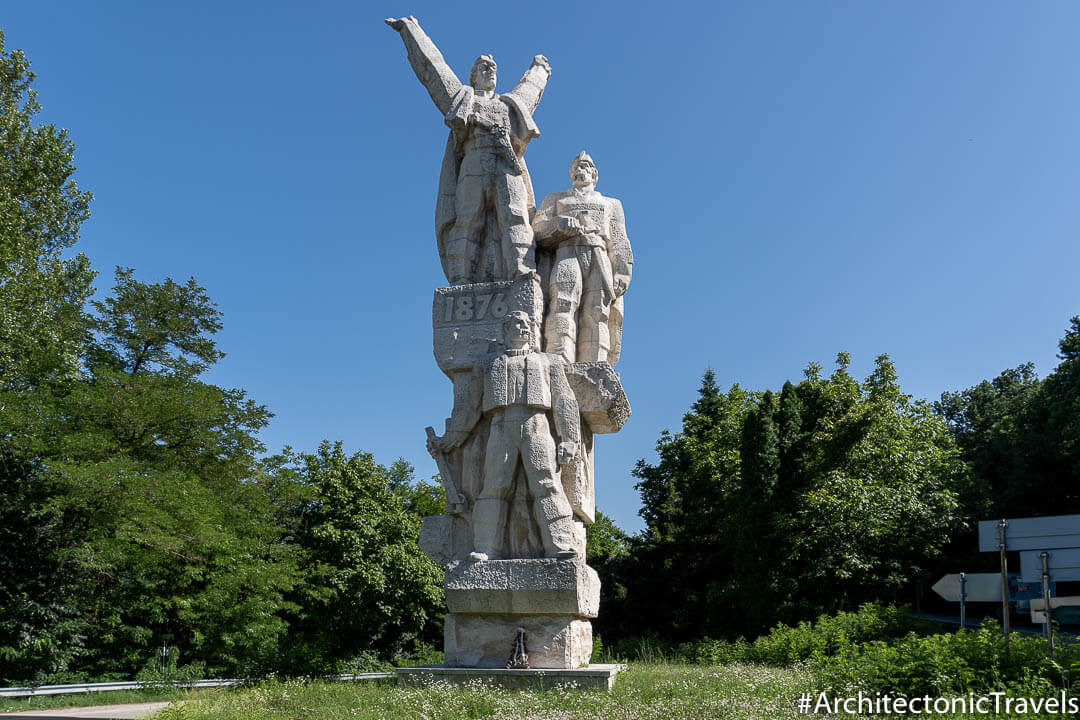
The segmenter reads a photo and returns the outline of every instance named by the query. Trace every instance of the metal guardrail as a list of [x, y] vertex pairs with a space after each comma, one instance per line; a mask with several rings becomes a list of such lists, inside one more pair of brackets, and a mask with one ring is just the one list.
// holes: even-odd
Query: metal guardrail
[[[49, 685], [0, 688], [0, 697], [27, 697], [47, 695], [72, 694], [128, 690], [139, 690], [148, 688], [159, 687], [164, 684], [151, 681], [126, 681], [124, 682], [89, 683], [62, 685]], [[237, 686], [244, 684], [246, 680], [238, 679], [206, 679], [192, 682], [172, 682], [173, 687], [184, 688], [219, 687]], [[354, 681], [393, 678], [395, 673], [374, 673], [347, 674], [332, 676], [328, 679], [342, 681]]]

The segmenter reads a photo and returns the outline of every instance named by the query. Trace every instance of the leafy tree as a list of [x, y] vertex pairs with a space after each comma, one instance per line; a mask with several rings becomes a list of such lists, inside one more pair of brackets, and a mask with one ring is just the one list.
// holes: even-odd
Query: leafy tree
[[1002, 372], [995, 378], [959, 392], [945, 392], [935, 407], [946, 421], [978, 481], [969, 490], [964, 504], [974, 509], [982, 519], [990, 517], [1017, 517], [1080, 513], [1080, 491], [1076, 480], [1080, 477], [1080, 379], [1080, 316], [1076, 316], [1059, 345], [1061, 363], [1043, 381], [1038, 379], [1033, 365], [1029, 363]]
[[228, 390], [200, 381], [200, 375], [222, 356], [211, 336], [221, 328], [220, 313], [196, 282], [147, 284], [135, 280], [130, 270], [118, 269], [113, 295], [95, 304], [94, 337], [87, 349], [85, 377], [63, 399], [48, 463], [59, 474], [60, 492], [54, 501], [76, 532], [76, 542], [60, 551], [57, 558], [77, 569], [82, 583], [76, 602], [92, 629], [83, 668], [94, 676], [130, 676], [144, 664], [146, 653], [167, 635], [193, 660], [206, 662], [210, 672], [252, 673], [272, 662], [286, 623], [277, 614], [296, 580], [290, 547], [279, 544], [268, 497], [252, 479], [259, 444], [254, 435], [269, 419], [268, 411], [245, 397], [243, 390]]
[[85, 332], [83, 304], [90, 292], [93, 275], [87, 258], [81, 254], [65, 259], [62, 253], [76, 242], [80, 225], [89, 215], [90, 193], [80, 190], [74, 180], [74, 146], [66, 131], [51, 124], [34, 124], [34, 117], [40, 110], [29, 62], [21, 50], [5, 50], [4, 35], [0, 31], [0, 407], [7, 410], [3, 418], [11, 423], [20, 392], [76, 372]]
[[[712, 369], [705, 372], [697, 399], [683, 419], [683, 430], [675, 436], [664, 430], [656, 446], [659, 461], [655, 466], [639, 460], [634, 472], [642, 499], [640, 514], [647, 523], [642, 537], [632, 543], [630, 568], [626, 570], [628, 618], [636, 618], [639, 626], [626, 628], [630, 632], [657, 632], [687, 640], [699, 636], [711, 617], [719, 624], [721, 616], [729, 614], [718, 599], [734, 574], [728, 524], [729, 502], [737, 484], [743, 421], [757, 398], [735, 385], [725, 394], [719, 391]], [[653, 624], [642, 623], [643, 618], [653, 618]], [[652, 612], [654, 608], [664, 608], [664, 614]]]
[[807, 387], [840, 413], [818, 419], [809, 447], [808, 472], [814, 480], [811, 487], [794, 498], [794, 509], [786, 531], [793, 540], [787, 562], [792, 569], [799, 569], [800, 586], [804, 589], [792, 607], [797, 618], [822, 610], [837, 610], [871, 599], [895, 600], [902, 587], [928, 575], [928, 562], [941, 554], [950, 537], [963, 526], [956, 490], [968, 484], [967, 472], [945, 426], [925, 402], [913, 402], [900, 391], [894, 367], [886, 355], [877, 358], [875, 370], [861, 387], [847, 375], [845, 358], [841, 357], [839, 369], [829, 381], [807, 381], [819, 387]]
[[1030, 425], [1034, 430], [1034, 457], [1039, 460], [1033, 482], [1029, 489], [1031, 504], [1049, 514], [1080, 513], [1080, 410], [1080, 316], [1073, 316], [1065, 335], [1059, 343], [1059, 365], [1045, 379], [1033, 403]]
[[678, 436], [661, 435], [658, 465], [640, 462], [636, 470], [647, 528], [634, 550], [633, 562], [652, 576], [630, 587], [628, 605], [639, 601], [669, 610], [672, 625], [652, 628], [682, 641], [696, 636], [759, 632], [778, 621], [793, 622], [869, 599], [894, 598], [905, 585], [927, 573], [928, 565], [962, 523], [955, 489], [968, 482], [966, 472], [944, 424], [925, 403], [912, 402], [901, 390], [888, 356], [878, 357], [874, 372], [862, 385], [849, 375], [850, 356], [840, 353], [835, 373], [823, 379], [818, 366], [810, 365], [801, 384], [786, 383], [780, 395], [747, 393], [736, 386], [724, 397], [717, 389], [711, 372], [706, 374], [699, 396]]
[[588, 526], [586, 530], [586, 560], [589, 565], [595, 566], [607, 560], [625, 556], [628, 551], [628, 543], [629, 539], [625, 532], [620, 529], [609, 516], [600, 511], [596, 510], [593, 524]]
[[445, 510], [445, 493], [438, 475], [432, 477], [433, 483], [415, 479], [414, 467], [403, 458], [399, 458], [387, 468], [388, 488], [391, 492], [404, 500], [407, 511], [421, 518], [431, 515], [443, 514]]
[[586, 528], [586, 561], [598, 574], [601, 584], [600, 606], [601, 610], [600, 617], [593, 621], [594, 636], [623, 636], [635, 632], [635, 619], [627, 605], [627, 573], [636, 570], [631, 553], [631, 538], [615, 524], [613, 520], [598, 509], [595, 514], [595, 522]]
[[79, 654], [81, 631], [76, 613], [68, 601], [74, 580], [66, 568], [53, 568], [49, 555], [64, 543], [68, 531], [50, 502], [54, 492], [52, 471], [41, 459], [42, 438], [47, 435], [47, 418], [55, 416], [56, 400], [76, 376], [87, 330], [83, 304], [90, 293], [93, 275], [86, 257], [80, 254], [65, 259], [63, 253], [74, 244], [81, 224], [89, 215], [90, 194], [80, 190], [74, 180], [74, 147], [65, 130], [34, 122], [40, 106], [32, 86], [35, 76], [21, 50], [7, 50], [0, 30], [0, 549], [0, 683], [64, 671]]
[[947, 423], [966, 460], [981, 483], [973, 489], [977, 496], [967, 499], [965, 504], [986, 513], [984, 519], [1010, 508], [1008, 515], [1027, 506], [1032, 499], [1028, 497], [1027, 487], [1034, 473], [1034, 430], [1030, 423], [1030, 409], [1042, 386], [1031, 363], [1003, 371], [998, 377], [960, 392], [945, 392], [934, 407]]
[[271, 460], [266, 467], [277, 486], [291, 486], [288, 492], [277, 491], [277, 496], [291, 496], [295, 542], [300, 550], [304, 581], [293, 596], [298, 608], [291, 616], [287, 655], [292, 671], [331, 672], [349, 668], [351, 660], [365, 650], [375, 651], [385, 659], [415, 650], [420, 644], [436, 642], [441, 633], [442, 603], [442, 570], [417, 547], [421, 517], [408, 509], [415, 498], [405, 491], [413, 469], [399, 460], [389, 469], [377, 464], [369, 453], [346, 455], [340, 443], [323, 442], [314, 454], [286, 454]]
[[63, 526], [62, 516], [49, 506], [53, 495], [50, 482], [41, 467], [0, 444], [0, 554], [0, 685], [7, 686], [67, 671], [80, 655], [86, 628], [70, 599], [76, 588], [74, 575], [66, 568], [54, 565], [53, 556], [68, 536]]

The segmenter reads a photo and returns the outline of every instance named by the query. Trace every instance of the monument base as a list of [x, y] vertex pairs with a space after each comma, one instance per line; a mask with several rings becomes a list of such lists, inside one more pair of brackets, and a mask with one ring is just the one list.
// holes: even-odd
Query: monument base
[[519, 630], [525, 630], [526, 648], [531, 668], [545, 670], [571, 670], [587, 665], [592, 653], [592, 630], [590, 622], [573, 616], [555, 615], [480, 616], [448, 613], [444, 621], [444, 640], [445, 666], [452, 667], [495, 669], [505, 668], [514, 650], [514, 642]]
[[423, 687], [439, 683], [462, 684], [481, 682], [487, 686], [511, 689], [589, 689], [610, 690], [613, 686], [616, 675], [627, 667], [620, 664], [593, 664], [586, 667], [571, 669], [535, 669], [457, 668], [438, 666], [399, 668], [395, 671], [400, 687]]
[[587, 665], [592, 655], [592, 628], [588, 619], [597, 615], [600, 585], [596, 572], [579, 560], [533, 559], [513, 559], [454, 564], [448, 568], [444, 584], [448, 610], [444, 624], [445, 666], [451, 667], [503, 669], [515, 650], [515, 643], [519, 633], [523, 633], [530, 668], [572, 670]]

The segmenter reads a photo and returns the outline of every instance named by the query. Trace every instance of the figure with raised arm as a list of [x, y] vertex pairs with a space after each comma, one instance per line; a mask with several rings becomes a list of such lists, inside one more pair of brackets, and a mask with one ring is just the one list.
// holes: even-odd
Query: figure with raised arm
[[436, 236], [444, 271], [450, 284], [510, 280], [536, 271], [531, 217], [535, 204], [530, 178], [523, 157], [528, 143], [540, 133], [531, 115], [538, 105], [551, 71], [545, 56], [538, 54], [511, 93], [495, 94], [497, 67], [491, 56], [479, 56], [471, 68], [468, 86], [461, 82], [414, 17], [386, 20], [387, 24], [401, 35], [413, 70], [430, 95], [450, 129], [441, 171], [436, 209]]

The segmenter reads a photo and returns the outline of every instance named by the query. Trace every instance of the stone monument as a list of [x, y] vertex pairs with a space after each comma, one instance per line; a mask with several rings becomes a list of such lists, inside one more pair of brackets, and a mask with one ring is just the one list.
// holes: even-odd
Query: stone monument
[[584, 152], [571, 162], [571, 189], [546, 196], [537, 212], [523, 152], [539, 131], [532, 117], [552, 70], [543, 55], [537, 55], [512, 92], [496, 94], [497, 65], [489, 55], [477, 58], [464, 86], [414, 17], [385, 20], [404, 41], [410, 64], [449, 126], [435, 210], [437, 248], [449, 286], [435, 289], [432, 308], [435, 360], [453, 385], [453, 404], [442, 435], [427, 427], [427, 447], [437, 463], [446, 493], [447, 514], [424, 518], [419, 542], [425, 553], [446, 568], [445, 672], [482, 673], [489, 679], [524, 672], [568, 673], [569, 683], [611, 686], [614, 667], [588, 668], [592, 647], [591, 618], [597, 617], [600, 585], [596, 572], [585, 564], [585, 528], [595, 519], [593, 435], [618, 432], [631, 412], [615, 366], [620, 354], [623, 302], [633, 262], [620, 202], [596, 193], [597, 168]]

